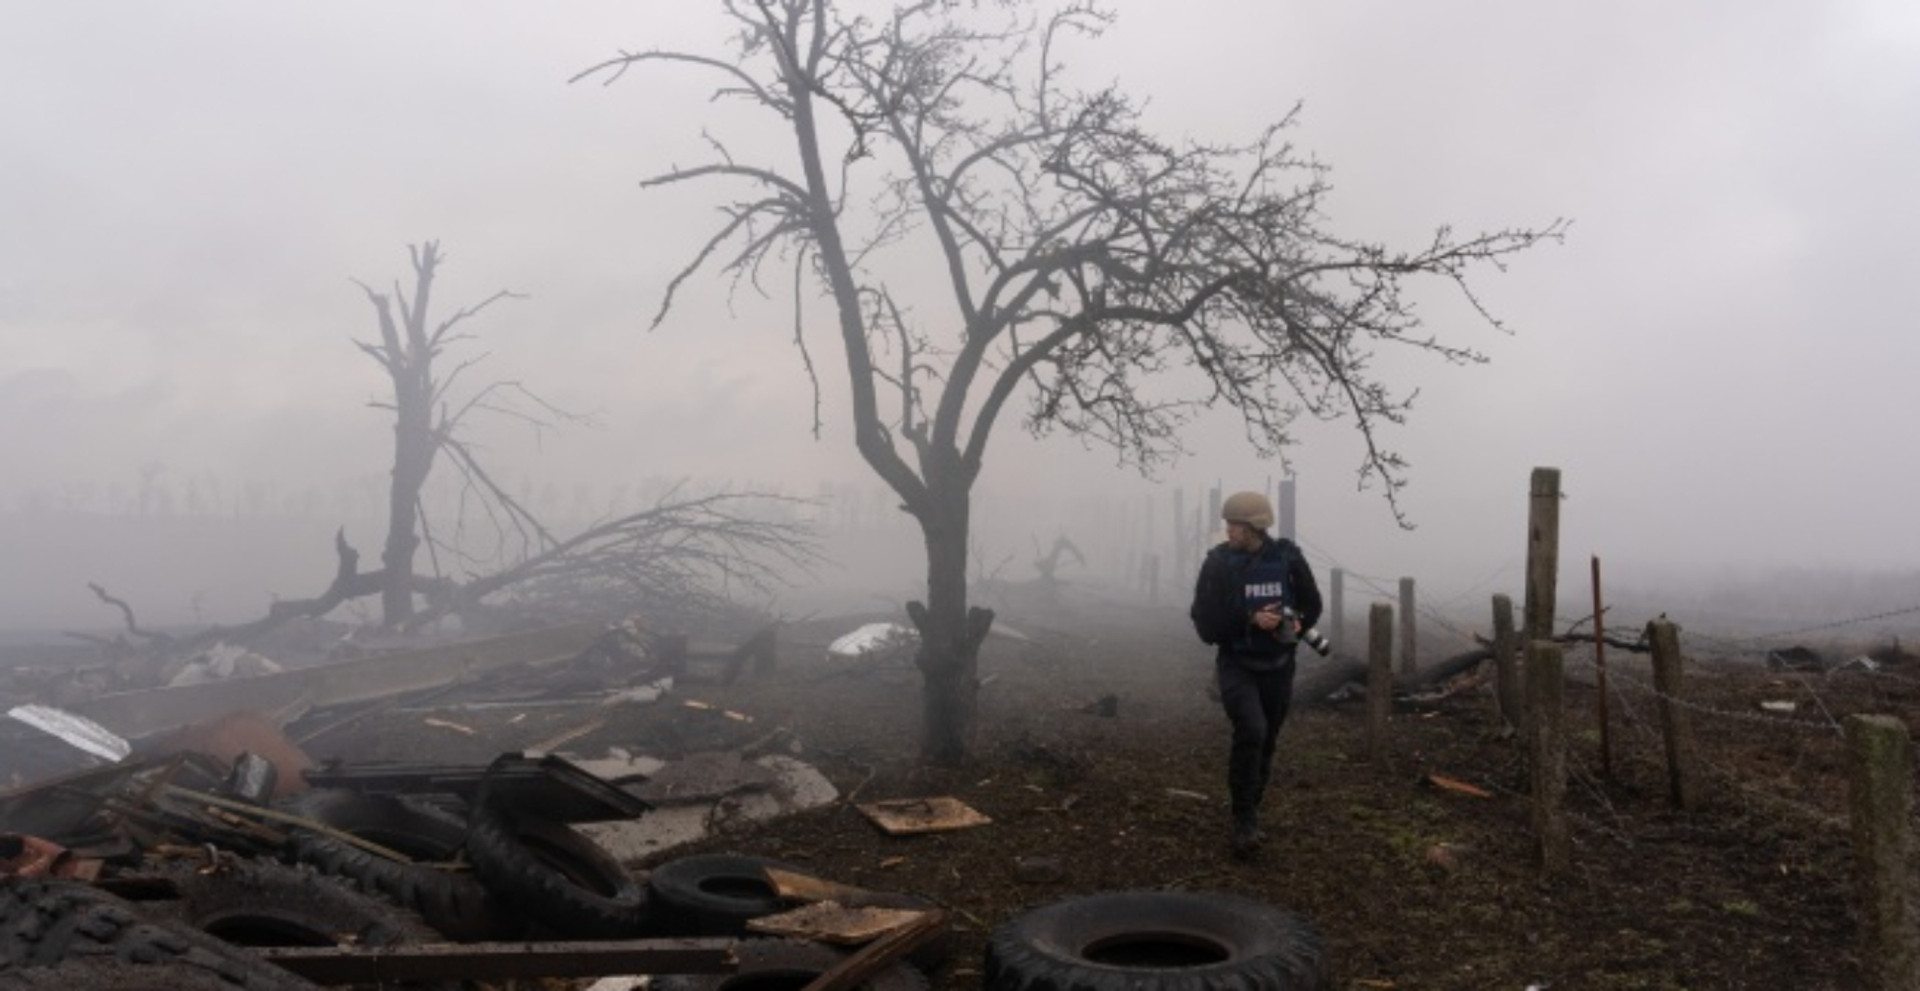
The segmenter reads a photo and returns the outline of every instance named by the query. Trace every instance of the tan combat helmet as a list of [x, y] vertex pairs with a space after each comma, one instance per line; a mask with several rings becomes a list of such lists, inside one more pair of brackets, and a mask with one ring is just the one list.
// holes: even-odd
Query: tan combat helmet
[[1275, 519], [1270, 501], [1263, 493], [1251, 491], [1241, 491], [1228, 496], [1222, 506], [1222, 520], [1231, 523], [1236, 522], [1246, 524], [1264, 532], [1271, 528]]

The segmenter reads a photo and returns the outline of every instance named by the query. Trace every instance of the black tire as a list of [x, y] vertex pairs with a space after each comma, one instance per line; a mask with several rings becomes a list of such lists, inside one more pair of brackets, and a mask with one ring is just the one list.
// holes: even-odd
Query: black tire
[[371, 948], [438, 942], [442, 936], [417, 915], [382, 898], [359, 891], [344, 880], [322, 875], [309, 868], [266, 861], [243, 861], [208, 871], [182, 864], [164, 870], [178, 897], [137, 903], [152, 918], [201, 932], [240, 947], [323, 947], [348, 946]]
[[477, 876], [492, 894], [536, 921], [543, 931], [569, 939], [628, 939], [644, 935], [652, 917], [646, 888], [600, 846], [564, 824], [481, 804], [470, 811], [466, 846]]
[[22, 991], [233, 991], [237, 987], [219, 975], [195, 968], [162, 964], [132, 964], [110, 959], [65, 961], [57, 966], [20, 969], [0, 969], [0, 987]]
[[[752, 989], [775, 989], [802, 988], [845, 958], [846, 954], [829, 946], [798, 940], [750, 939], [738, 942], [735, 953], [740, 965], [734, 973], [717, 975], [666, 975], [654, 977], [650, 986], [657, 991], [748, 991]], [[895, 963], [857, 986], [858, 991], [924, 991], [929, 987], [926, 977], [912, 967]]]
[[220, 987], [258, 991], [312, 991], [317, 986], [205, 934], [153, 923], [139, 914], [133, 905], [83, 884], [42, 880], [8, 879], [0, 882], [0, 978], [49, 971], [74, 978], [70, 991], [86, 986], [78, 980], [125, 974], [140, 974], [139, 980], [100, 987]]
[[1195, 991], [1226, 987], [1251, 991], [1329, 991], [1332, 987], [1321, 936], [1303, 920], [1275, 906], [1233, 895], [1189, 892], [1132, 891], [1097, 893], [1052, 903], [1014, 917], [995, 929], [987, 943], [983, 987], [988, 991], [1025, 991], [1029, 989], [1101, 991]]
[[448, 939], [465, 942], [518, 938], [525, 933], [525, 920], [493, 897], [473, 875], [439, 866], [462, 858], [467, 829], [465, 817], [422, 799], [409, 796], [364, 794], [340, 789], [316, 789], [282, 802], [281, 809], [346, 834], [386, 847], [412, 858], [416, 863], [397, 862], [323, 833], [302, 829], [292, 830], [283, 854], [286, 859], [310, 865], [320, 872], [349, 879], [363, 890], [374, 893], [416, 913]]
[[703, 854], [678, 858], [659, 865], [649, 874], [647, 883], [660, 929], [667, 936], [708, 936], [745, 935], [748, 920], [783, 911], [789, 904], [780, 898], [764, 871], [769, 868], [799, 871], [780, 862], [752, 856], [732, 854]]

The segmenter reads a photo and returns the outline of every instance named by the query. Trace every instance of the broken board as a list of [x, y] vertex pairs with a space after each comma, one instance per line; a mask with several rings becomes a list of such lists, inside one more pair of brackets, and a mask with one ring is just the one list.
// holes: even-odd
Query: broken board
[[889, 835], [908, 835], [964, 829], [991, 823], [990, 818], [952, 797], [932, 797], [871, 802], [857, 806], [863, 814]]
[[841, 945], [860, 945], [915, 921], [924, 913], [920, 910], [876, 907], [848, 907], [832, 901], [822, 901], [777, 914], [755, 918], [747, 922], [747, 928], [754, 932]]

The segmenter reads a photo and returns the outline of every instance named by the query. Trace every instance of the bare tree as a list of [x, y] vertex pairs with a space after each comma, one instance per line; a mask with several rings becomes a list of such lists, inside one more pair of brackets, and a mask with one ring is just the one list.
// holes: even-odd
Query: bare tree
[[[923, 756], [942, 763], [962, 758], [977, 708], [976, 655], [993, 613], [968, 606], [965, 582], [971, 493], [994, 429], [1018, 397], [1029, 433], [1063, 430], [1106, 444], [1146, 471], [1180, 454], [1179, 431], [1200, 409], [1226, 404], [1242, 415], [1248, 440], [1261, 455], [1283, 455], [1295, 417], [1350, 418], [1365, 446], [1360, 481], [1379, 481], [1396, 516], [1405, 463], [1382, 442], [1381, 427], [1402, 422], [1410, 398], [1374, 377], [1369, 360], [1375, 347], [1408, 347], [1453, 362], [1483, 362], [1482, 354], [1426, 334], [1401, 288], [1414, 275], [1451, 281], [1478, 310], [1466, 273], [1563, 233], [1563, 223], [1460, 237], [1443, 228], [1421, 247], [1403, 250], [1340, 236], [1323, 226], [1326, 170], [1287, 143], [1291, 112], [1242, 145], [1168, 142], [1144, 129], [1137, 105], [1118, 89], [1078, 91], [1064, 80], [1059, 52], [1068, 39], [1098, 37], [1111, 16], [1094, 2], [963, 4], [942, 0], [906, 3], [877, 19], [853, 14], [839, 0], [725, 0], [739, 31], [734, 52], [629, 51], [580, 73], [610, 83], [643, 62], [691, 66], [717, 75], [716, 97], [743, 101], [777, 121], [794, 143], [787, 164], [743, 161], [716, 139], [711, 160], [649, 178], [648, 186], [718, 180], [745, 190], [722, 208], [725, 220], [667, 287], [655, 323], [666, 317], [683, 282], [709, 264], [755, 282], [768, 261], [792, 264], [797, 286], [813, 278], [835, 306], [838, 348], [851, 379], [851, 425], [858, 450], [921, 525], [927, 556], [927, 601], [908, 605], [922, 638], [918, 660], [925, 682]], [[895, 256], [922, 248], [947, 285], [939, 305], [917, 310]], [[796, 341], [810, 374], [814, 367], [796, 294]]]
[[492, 382], [456, 406], [451, 404], [450, 389], [475, 359], [464, 360], [448, 371], [434, 365], [450, 346], [471, 337], [457, 330], [465, 321], [513, 293], [502, 290], [473, 305], [461, 308], [436, 324], [430, 322], [429, 309], [435, 277], [444, 257], [434, 240], [410, 248], [414, 287], [411, 299], [396, 281], [390, 297], [360, 283], [378, 315], [380, 339], [354, 343], [383, 367], [392, 383], [392, 402], [376, 401], [373, 405], [394, 412], [395, 429], [387, 534], [382, 557], [381, 586], [383, 625], [391, 629], [405, 624], [414, 613], [417, 584], [413, 560], [421, 545], [421, 496], [436, 461], [443, 451], [480, 487], [488, 500], [519, 522], [529, 518], [471, 462], [457, 432], [466, 416], [475, 409], [503, 409], [494, 399], [503, 391], [526, 392], [516, 382]]

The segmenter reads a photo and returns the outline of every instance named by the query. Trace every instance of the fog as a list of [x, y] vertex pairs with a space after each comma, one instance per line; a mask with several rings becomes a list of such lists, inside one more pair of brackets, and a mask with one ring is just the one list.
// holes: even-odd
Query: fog
[[[559, 515], [584, 518], [682, 478], [697, 487], [751, 486], [881, 507], [835, 536], [834, 581], [879, 597], [911, 595], [921, 551], [853, 450], [835, 355], [822, 351], [821, 436], [778, 279], [765, 300], [698, 275], [659, 329], [647, 329], [667, 283], [715, 226], [721, 189], [642, 190], [639, 179], [704, 156], [703, 127], [743, 148], [777, 139], [707, 100], [711, 78], [679, 70], [636, 72], [611, 87], [567, 79], [624, 48], [721, 46], [727, 29], [706, 5], [658, 0], [528, 5], [491, 0], [293, 3], [28, 0], [10, 5], [0, 66], [0, 628], [111, 624], [84, 584], [96, 580], [133, 600], [154, 623], [255, 617], [270, 598], [314, 595], [330, 576], [336, 527], [376, 558], [392, 425], [375, 408], [388, 382], [352, 342], [378, 332], [359, 280], [381, 287], [407, 275], [407, 245], [437, 238], [451, 258], [435, 291], [443, 308], [517, 291], [471, 323], [480, 375], [515, 380], [594, 422], [538, 431], [506, 422], [481, 433], [497, 473]], [[1090, 553], [1087, 580], [1115, 582], [1155, 513], [1158, 541], [1171, 540], [1172, 489], [1268, 487], [1291, 471], [1309, 560], [1371, 577], [1415, 576], [1436, 601], [1520, 588], [1530, 470], [1562, 469], [1562, 592], [1579, 600], [1592, 555], [1604, 560], [1608, 586], [1684, 612], [1738, 587], [1746, 607], [1812, 623], [1920, 604], [1920, 459], [1913, 455], [1912, 233], [1920, 227], [1920, 8], [1890, 0], [1791, 4], [1298, 3], [1284, 0], [1123, 2], [1113, 31], [1069, 53], [1079, 79], [1152, 95], [1148, 118], [1168, 136], [1241, 141], [1301, 100], [1299, 143], [1332, 168], [1334, 230], [1413, 245], [1447, 222], [1464, 232], [1573, 219], [1569, 237], [1477, 278], [1479, 297], [1513, 332], [1492, 330], [1450, 296], [1421, 297], [1433, 332], [1491, 357], [1483, 367], [1390, 359], [1392, 383], [1419, 394], [1409, 423], [1384, 437], [1411, 462], [1402, 528], [1379, 491], [1356, 488], [1363, 447], [1346, 424], [1304, 424], [1286, 463], [1254, 459], [1231, 418], [1194, 423], [1185, 460], [1150, 479], [1069, 438], [1029, 439], [1011, 418], [997, 434], [980, 487], [979, 559], [1022, 578], [1036, 547], [1065, 534]]]

